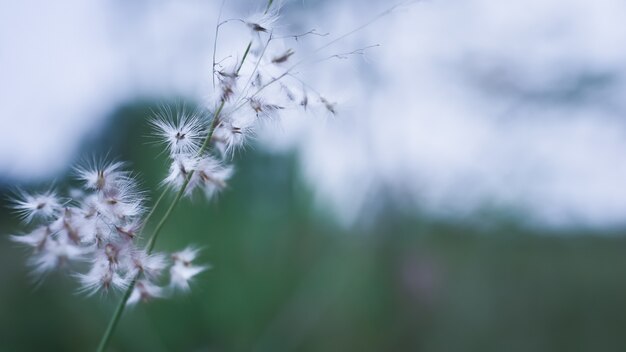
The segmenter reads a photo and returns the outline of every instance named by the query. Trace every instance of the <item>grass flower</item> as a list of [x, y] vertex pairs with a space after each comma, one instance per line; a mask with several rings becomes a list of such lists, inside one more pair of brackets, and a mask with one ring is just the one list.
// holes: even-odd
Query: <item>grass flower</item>
[[[298, 58], [298, 53], [283, 42], [287, 39], [319, 34], [314, 30], [298, 35], [277, 36], [280, 7], [270, 0], [265, 11], [234, 22], [245, 25], [251, 32], [250, 42], [241, 55], [230, 55], [218, 64], [213, 55], [214, 98], [209, 102], [206, 111], [162, 108], [150, 122], [155, 137], [169, 159], [169, 167], [162, 180], [163, 191], [151, 208], [147, 208], [148, 192], [142, 190], [136, 176], [124, 162], [93, 160], [75, 168], [75, 176], [81, 188], [71, 188], [63, 199], [53, 190], [38, 194], [19, 191], [13, 201], [13, 207], [30, 231], [9, 237], [15, 242], [25, 246], [31, 251], [29, 262], [37, 276], [56, 269], [69, 270], [78, 281], [81, 291], [87, 294], [124, 292], [97, 350], [104, 351], [126, 305], [167, 297], [174, 291], [188, 292], [194, 278], [210, 266], [195, 264], [199, 253], [198, 248], [190, 247], [171, 254], [153, 252], [158, 235], [182, 198], [192, 195], [196, 190], [211, 199], [226, 188], [235, 171], [231, 164], [234, 153], [245, 145], [261, 125], [269, 121], [278, 122], [285, 111], [304, 112], [314, 106], [335, 114], [337, 110], [336, 104], [324, 97], [297, 77], [294, 69], [308, 62], [318, 62], [317, 57]], [[151, 217], [170, 191], [176, 194], [158, 222], [150, 224]], [[315, 55], [355, 30], [318, 48]], [[149, 230], [151, 234], [145, 243], [142, 233]], [[215, 48], [219, 27], [227, 21], [216, 26]]]
[[170, 269], [170, 274], [171, 280], [170, 285], [175, 289], [179, 289], [185, 291], [189, 291], [190, 287], [190, 282], [195, 276], [208, 269], [206, 266], [196, 266], [192, 264], [198, 253], [198, 249], [192, 247], [188, 247], [181, 251], [172, 254], [172, 259], [174, 263]]
[[212, 142], [221, 155], [225, 158], [231, 158], [236, 151], [244, 146], [247, 140], [252, 137], [254, 132], [253, 123], [250, 119], [234, 119], [228, 118], [220, 122], [215, 129], [212, 138]]
[[18, 213], [21, 218], [27, 222], [31, 222], [33, 219], [40, 218], [46, 219], [54, 216], [62, 208], [60, 200], [54, 191], [49, 191], [39, 194], [33, 194], [23, 191], [19, 191], [13, 202], [13, 209]]
[[164, 288], [154, 284], [147, 280], [138, 280], [127, 302], [128, 305], [133, 305], [139, 302], [147, 302], [154, 299], [166, 297], [167, 295], [166, 291]]
[[255, 38], [261, 33], [268, 33], [273, 31], [280, 18], [280, 6], [274, 6], [268, 10], [256, 12], [252, 14], [245, 19], [243, 21], [252, 33], [253, 38]]
[[79, 180], [84, 182], [85, 188], [89, 190], [95, 190], [105, 192], [114, 189], [120, 181], [125, 179], [129, 176], [128, 172], [123, 170], [125, 164], [122, 162], [113, 162], [109, 163], [103, 162], [97, 163], [92, 161], [91, 165], [81, 166], [76, 168], [76, 173]]
[[166, 145], [171, 155], [186, 154], [193, 154], [199, 149], [205, 137], [206, 131], [206, 127], [202, 122], [202, 116], [198, 112], [190, 113], [183, 111], [179, 114], [173, 113], [171, 109], [167, 108], [163, 108], [151, 122], [154, 129], [154, 133], [158, 141]]

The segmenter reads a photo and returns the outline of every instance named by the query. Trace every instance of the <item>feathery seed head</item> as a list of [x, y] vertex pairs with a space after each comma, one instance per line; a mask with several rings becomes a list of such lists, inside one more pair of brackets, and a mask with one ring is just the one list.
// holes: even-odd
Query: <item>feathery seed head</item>
[[179, 289], [187, 292], [190, 288], [190, 281], [198, 274], [206, 270], [206, 267], [198, 266], [185, 266], [179, 263], [175, 263], [170, 269], [171, 280], [170, 283], [173, 288]]
[[290, 48], [286, 50], [286, 51], [279, 55], [275, 56], [270, 61], [274, 64], [282, 64], [288, 61], [291, 56], [295, 54], [295, 51]]
[[206, 134], [206, 129], [203, 123], [202, 115], [198, 112], [188, 113], [183, 109], [177, 112], [173, 112], [168, 108], [164, 108], [157, 113], [155, 118], [151, 122], [154, 129], [154, 134], [159, 138], [162, 143], [166, 145], [171, 155], [175, 155], [183, 153], [194, 153], [199, 149]]
[[323, 105], [325, 109], [333, 115], [336, 115], [337, 111], [337, 103], [333, 102], [331, 102], [325, 98], [320, 96], [320, 101]]
[[53, 217], [61, 211], [62, 205], [58, 197], [54, 191], [51, 190], [40, 194], [31, 194], [24, 191], [18, 191], [17, 195], [13, 200], [13, 208], [25, 222], [30, 222], [34, 219], [38, 218], [43, 219], [48, 219]]
[[135, 274], [140, 273], [144, 274], [147, 279], [154, 280], [159, 278], [163, 271], [168, 265], [165, 255], [160, 253], [148, 254], [146, 250], [135, 250], [129, 257], [130, 261], [127, 265], [129, 266], [131, 272]]
[[128, 240], [132, 240], [136, 238], [141, 230], [143, 225], [142, 221], [138, 219], [134, 219], [125, 224], [113, 225], [118, 234], [123, 238]]
[[241, 148], [244, 145], [247, 138], [252, 135], [253, 131], [252, 124], [253, 123], [251, 119], [246, 120], [238, 119], [226, 119], [221, 121], [215, 129], [212, 137], [212, 141], [220, 152], [225, 157], [231, 157], [237, 149]]
[[280, 16], [278, 7], [274, 7], [268, 11], [258, 12], [251, 15], [243, 21], [250, 30], [251, 30], [252, 34], [257, 35], [261, 33], [267, 33], [272, 31], [278, 21]]
[[234, 65], [233, 67], [227, 70], [223, 70], [217, 71], [217, 77], [219, 81], [221, 91], [219, 98], [220, 102], [226, 102], [230, 100], [235, 94], [237, 89], [237, 82], [239, 78], [238, 69], [238, 65]]
[[91, 269], [85, 274], [78, 274], [76, 275], [82, 287], [81, 291], [91, 295], [102, 289], [107, 290], [111, 289], [122, 290], [128, 287], [132, 279], [128, 277], [124, 277], [114, 270], [114, 266], [107, 260], [100, 257], [92, 263]]
[[145, 302], [149, 301], [153, 299], [161, 298], [167, 296], [163, 288], [154, 284], [147, 280], [138, 280], [127, 302], [127, 305], [133, 305], [139, 302]]
[[265, 102], [262, 98], [254, 97], [255, 98], [250, 98], [249, 103], [251, 108], [258, 118], [262, 118], [272, 120], [277, 119], [279, 111], [284, 109], [284, 107], [278, 105]]
[[200, 249], [190, 246], [182, 250], [171, 254], [171, 258], [176, 262], [180, 262], [185, 265], [190, 265], [193, 260], [195, 260], [200, 250]]
[[191, 263], [196, 257], [199, 251], [198, 249], [192, 247], [188, 247], [183, 250], [172, 254], [172, 258], [174, 262], [173, 266], [170, 269], [170, 284], [173, 288], [188, 291], [190, 287], [189, 285], [192, 278], [203, 271], [209, 268], [205, 266], [195, 266]]
[[194, 177], [197, 177], [197, 182], [201, 185], [206, 197], [209, 199], [213, 198], [216, 194], [227, 186], [227, 182], [234, 172], [233, 167], [223, 165], [221, 162], [211, 157], [204, 157], [198, 164], [198, 169]]
[[43, 249], [44, 244], [51, 232], [49, 226], [40, 226], [31, 232], [27, 234], [19, 235], [11, 235], [10, 239], [17, 243], [24, 244], [37, 250]]
[[[185, 154], [181, 154], [173, 157], [172, 159], [167, 177], [163, 180], [163, 184], [171, 187], [176, 190], [181, 189], [190, 173], [195, 171], [197, 167], [198, 161], [196, 157]], [[194, 186], [191, 182], [187, 187], [186, 193], [189, 194], [193, 191]]]
[[95, 162], [95, 161], [83, 166], [75, 168], [78, 179], [84, 182], [85, 188], [102, 192], [106, 192], [117, 187], [118, 183], [125, 180], [129, 177], [129, 172], [122, 170], [126, 165], [122, 162]]
[[108, 187], [105, 192], [99, 192], [93, 204], [97, 212], [112, 222], [116, 222], [122, 220], [128, 220], [142, 215], [146, 209], [143, 204], [145, 196], [144, 192], [140, 190], [136, 181], [129, 175], [116, 181], [115, 186]]
[[[139, 187], [132, 173], [124, 170], [125, 163], [93, 160], [75, 169], [77, 178], [82, 182], [82, 189], [68, 192], [72, 199], [64, 204], [53, 190], [39, 195], [20, 192], [13, 207], [27, 223], [36, 218], [45, 222], [29, 233], [11, 236], [12, 240], [31, 248], [33, 253], [29, 261], [36, 273], [43, 274], [69, 262], [86, 262], [90, 265], [85, 273], [76, 274], [83, 291], [92, 294], [98, 291], [127, 289], [132, 282], [136, 282], [127, 304], [166, 296], [170, 289], [189, 290], [190, 280], [210, 267], [193, 265], [199, 251], [191, 246], [168, 257], [162, 254], [154, 254], [137, 244], [144, 222], [146, 195]], [[230, 68], [214, 61], [213, 73], [219, 84], [215, 91], [211, 140], [209, 146], [203, 146], [210, 132], [203, 113], [162, 108], [150, 122], [157, 140], [166, 146], [171, 162], [168, 174], [162, 183], [178, 191], [184, 188], [185, 195], [190, 195], [198, 188], [208, 198], [212, 198], [226, 187], [234, 172], [233, 167], [225, 164], [224, 160], [233, 156], [265, 121], [277, 121], [281, 110], [292, 107], [308, 109], [309, 105], [336, 114], [336, 106], [303, 82], [292, 72], [303, 60], [286, 69], [284, 64], [294, 60], [295, 51], [276, 41], [287, 37], [274, 37], [280, 6], [275, 3], [268, 10], [253, 15], [243, 21], [253, 34], [248, 59], [236, 60]], [[161, 287], [158, 282], [169, 271], [169, 284]], [[304, 90], [305, 86], [313, 92], [318, 99], [310, 98]], [[313, 31], [292, 37], [297, 39], [308, 34], [319, 34]], [[221, 158], [217, 158], [211, 148], [218, 149]], [[297, 81], [297, 86], [289, 85]]]
[[71, 261], [80, 260], [84, 252], [81, 248], [61, 239], [55, 239], [49, 236], [38, 249], [29, 260], [29, 263], [33, 268], [34, 273], [42, 275]]

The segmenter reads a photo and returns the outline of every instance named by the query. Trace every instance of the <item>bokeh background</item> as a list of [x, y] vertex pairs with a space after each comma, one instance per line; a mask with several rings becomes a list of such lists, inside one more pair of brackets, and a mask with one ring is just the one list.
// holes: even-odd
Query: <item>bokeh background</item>
[[[374, 23], [328, 48], [328, 56], [378, 44], [363, 54], [304, 67], [297, 73], [338, 105], [338, 116], [286, 116], [280, 126], [263, 132], [236, 160], [237, 173], [228, 190], [214, 203], [197, 198], [184, 202], [164, 229], [156, 249], [172, 251], [193, 243], [204, 247], [201, 260], [212, 264], [213, 269], [199, 276], [190, 295], [140, 305], [127, 311], [111, 344], [111, 351], [621, 351], [626, 347], [626, 199], [624, 151], [626, 147], [626, 48], [626, 4], [616, 1], [544, 1], [432, 0], [404, 4]], [[37, 286], [25, 266], [26, 254], [7, 237], [22, 230], [6, 201], [13, 188], [67, 187], [73, 164], [91, 155], [108, 155], [131, 162], [147, 190], [156, 190], [167, 169], [166, 160], [150, 142], [147, 120], [161, 104], [203, 105], [211, 92], [210, 75], [214, 30], [221, 1], [0, 1], [0, 314], [0, 351], [82, 351], [94, 349], [119, 297], [84, 297], [66, 273], [53, 274]], [[283, 1], [282, 33], [300, 33], [314, 28], [330, 35], [285, 43], [304, 53], [369, 21], [394, 4], [386, 1], [337, 0], [333, 1]], [[218, 59], [246, 46], [245, 33], [235, 27], [224, 30], [218, 43]], [[222, 18], [242, 18], [263, 7], [262, 1], [226, 0]]]

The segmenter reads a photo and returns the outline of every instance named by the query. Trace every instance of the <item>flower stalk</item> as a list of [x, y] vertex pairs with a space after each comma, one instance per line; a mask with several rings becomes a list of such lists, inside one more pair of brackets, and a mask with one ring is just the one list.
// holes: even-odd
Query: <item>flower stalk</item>
[[[127, 288], [114, 313], [97, 348], [96, 352], [104, 352], [119, 321], [124, 311], [133, 290], [141, 273], [138, 273]], [[158, 223], [149, 239], [147, 244], [148, 254], [152, 253], [159, 234], [161, 230], [185, 193], [195, 171], [191, 170], [185, 180], [172, 202]], [[219, 119], [227, 100], [222, 100], [218, 108], [214, 114], [211, 126], [203, 143], [197, 154], [202, 155], [207, 149], [210, 144], [213, 134], [219, 123]], [[239, 74], [250, 52], [252, 40], [247, 45], [240, 63], [237, 68], [235, 74]], [[164, 197], [167, 190], [164, 190], [155, 203], [146, 220], [148, 220]], [[266, 14], [271, 7], [273, 0], [269, 0], [265, 12]]]
[[[326, 36], [313, 30], [298, 35], [274, 36], [275, 24], [279, 17], [278, 10], [272, 8], [273, 0], [268, 0], [266, 10], [246, 18], [219, 22], [216, 26], [212, 69], [215, 92], [211, 110], [205, 117], [203, 111], [173, 111], [164, 106], [150, 122], [155, 136], [168, 152], [170, 164], [169, 172], [162, 182], [165, 187], [151, 208], [146, 206], [146, 193], [141, 190], [133, 172], [126, 170], [127, 163], [94, 160], [76, 168], [76, 177], [81, 183], [81, 188], [68, 190], [66, 198], [53, 189], [38, 194], [21, 191], [16, 194], [12, 207], [30, 229], [27, 233], [12, 235], [10, 239], [31, 248], [30, 264], [39, 276], [74, 263], [77, 269], [72, 275], [80, 282], [82, 292], [91, 293], [116, 291], [123, 293], [96, 349], [100, 352], [106, 350], [127, 305], [167, 297], [178, 291], [189, 291], [192, 278], [207, 269], [207, 265], [193, 265], [199, 251], [191, 246], [173, 254], [153, 253], [158, 237], [182, 198], [200, 190], [209, 199], [225, 188], [234, 171], [230, 163], [235, 152], [242, 148], [258, 127], [267, 126], [289, 108], [293, 112], [335, 114], [335, 106], [294, 74], [292, 69], [314, 58], [300, 59], [293, 64], [294, 49], [270, 44], [278, 40], [313, 35]], [[251, 37], [240, 60], [234, 59], [223, 65], [232, 55], [216, 63], [215, 55], [219, 26], [237, 20], [249, 29]], [[140, 244], [140, 237], [160, 206], [164, 206], [167, 193], [173, 189], [174, 195], [144, 245]], [[362, 54], [364, 48], [347, 54], [330, 56], [342, 58], [355, 53]], [[315, 54], [341, 39], [344, 35], [319, 48]]]

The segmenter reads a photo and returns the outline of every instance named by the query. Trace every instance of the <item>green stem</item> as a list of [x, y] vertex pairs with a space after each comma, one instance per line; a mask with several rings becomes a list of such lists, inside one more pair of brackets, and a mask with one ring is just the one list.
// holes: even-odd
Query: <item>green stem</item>
[[150, 219], [161, 202], [164, 198], [167, 192], [167, 189], [164, 189], [157, 200], [152, 207], [152, 208], [144, 220], [144, 225], [148, 223], [149, 219]]
[[252, 42], [253, 41], [250, 41], [247, 46], [244, 52], [241, 62], [236, 71], [236, 74], [238, 74], [242, 68], [243, 65], [245, 60], [248, 55], [251, 48]]
[[136, 281], [136, 277], [131, 283], [125, 293], [122, 299], [116, 309], [99, 344], [97, 350], [99, 352], [104, 352], [115, 329], [117, 324], [121, 317], [127, 301], [129, 298], [134, 288]]
[[[122, 315], [128, 300], [135, 286], [140, 274], [137, 274], [125, 292], [114, 313], [100, 342], [96, 351], [99, 352], [104, 352], [117, 325]], [[176, 195], [174, 199], [161, 219], [155, 228], [147, 244], [148, 253], [152, 252], [159, 234], [164, 225], [184, 194], [194, 173], [193, 169], [187, 177], [181, 188]], [[212, 123], [206, 138], [197, 155], [201, 155], [207, 150], [215, 130], [219, 122], [220, 115], [225, 105], [225, 101], [222, 101], [214, 115]], [[249, 42], [246, 48], [240, 64], [236, 71], [238, 75], [249, 53], [252, 43], [253, 42]], [[146, 222], [153, 214], [156, 208], [165, 196], [166, 191], [164, 191], [155, 203], [152, 209], [146, 218]], [[274, 0], [269, 0], [265, 13], [269, 10]]]
[[[103, 336], [97, 350], [99, 352], [104, 352], [106, 347], [115, 328], [121, 317], [127, 302], [133, 290], [140, 273], [133, 280], [127, 289], [122, 299], [116, 309], [104, 335]], [[149, 254], [153, 251], [157, 238], [161, 230], [184, 194], [193, 175], [194, 171], [192, 170], [187, 177], [181, 188], [177, 193], [174, 199], [161, 219], [155, 228], [147, 244], [148, 252]], [[221, 112], [224, 106], [224, 102], [222, 102], [215, 114], [211, 128], [201, 148], [198, 153], [200, 155], [207, 149], [218, 121]], [[155, 204], [155, 208], [164, 196], [164, 192], [159, 198]], [[147, 216], [151, 216], [153, 212], [152, 212]]]
[[[97, 352], [104, 352], [125, 308], [127, 300], [128, 300], [133, 290], [140, 273], [133, 279], [133, 280], [127, 289], [122, 299], [119, 303], [104, 334], [98, 347]], [[158, 235], [185, 192], [193, 175], [194, 171], [192, 170], [187, 177], [181, 188], [176, 195], [174, 199], [161, 219], [155, 228], [147, 244], [148, 252], [149, 254], [153, 251]], [[219, 117], [224, 106], [225, 102], [222, 102], [219, 107], [214, 116], [213, 122], [206, 139], [198, 153], [199, 156], [207, 149], [218, 121]], [[155, 204], [155, 206], [148, 216], [151, 216], [155, 208], [164, 196], [164, 192], [159, 198]]]
[[[148, 254], [152, 252], [158, 236], [162, 228], [184, 194], [195, 171], [191, 169], [183, 184], [165, 213], [155, 228], [147, 244]], [[216, 111], [209, 131], [202, 145], [197, 154], [201, 155], [205, 152], [209, 145], [210, 141], [219, 121], [219, 117], [226, 102], [222, 101], [222, 102]], [[163, 195], [159, 198], [159, 202], [163, 196]], [[156, 205], [158, 204], [158, 200]]]
[[188, 185], [190, 181], [191, 176], [193, 175], [193, 171], [191, 171], [179, 191], [163, 216], [155, 228], [151, 237], [148, 242], [147, 246], [148, 250], [148, 254], [152, 253], [157, 238], [159, 233], [176, 206], [184, 194]]
[[[252, 42], [253, 41], [250, 41], [247, 46], [245, 50], [240, 64], [236, 71], [236, 74], [238, 74], [242, 68], [243, 65], [248, 55], [251, 48]], [[264, 14], [268, 14], [267, 13], [271, 7], [273, 0], [269, 0], [266, 8], [264, 12]]]

